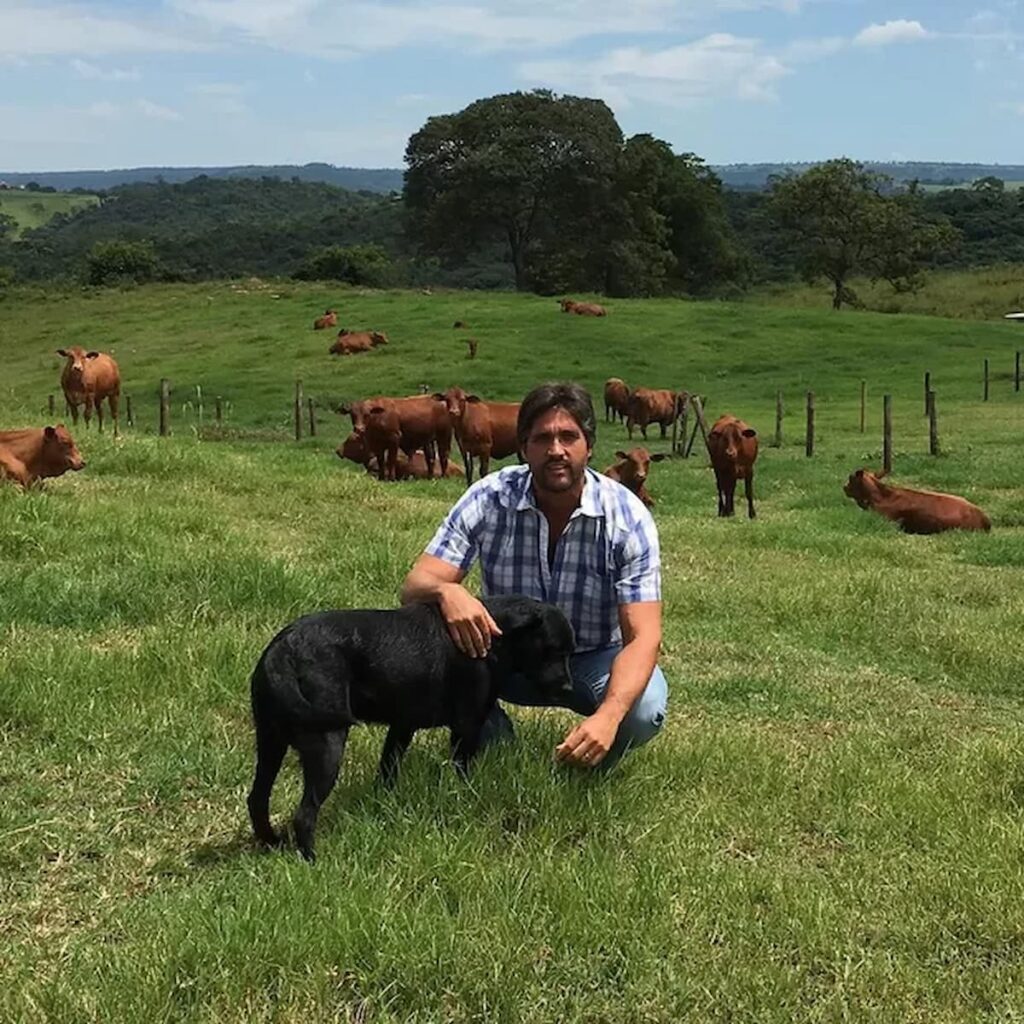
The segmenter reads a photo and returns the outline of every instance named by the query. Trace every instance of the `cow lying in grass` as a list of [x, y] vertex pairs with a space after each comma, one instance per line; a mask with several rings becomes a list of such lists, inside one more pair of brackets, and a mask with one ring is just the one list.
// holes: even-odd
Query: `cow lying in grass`
[[282, 842], [270, 823], [269, 806], [271, 791], [289, 746], [297, 750], [303, 774], [303, 795], [293, 817], [294, 837], [304, 858], [314, 860], [314, 833], [319, 810], [335, 785], [350, 727], [362, 721], [389, 725], [379, 765], [379, 777], [387, 786], [394, 782], [401, 760], [417, 729], [448, 726], [453, 764], [463, 776], [478, 748], [484, 723], [497, 701], [500, 672], [523, 672], [533, 677], [555, 705], [573, 691], [568, 660], [574, 649], [573, 629], [558, 607], [521, 596], [487, 597], [483, 603], [501, 631], [487, 659], [472, 658], [458, 651], [436, 605], [414, 604], [395, 610], [326, 611], [299, 618], [279, 633], [265, 649], [251, 677], [251, 698], [256, 737], [256, 771], [247, 802], [253, 829], [259, 842], [274, 847]]
[[644, 446], [632, 448], [629, 452], [618, 451], [614, 454], [619, 461], [605, 469], [604, 475], [616, 480], [636, 495], [648, 507], [653, 507], [654, 501], [646, 489], [646, 482], [649, 476], [651, 462], [659, 462], [669, 457], [663, 453], [651, 454]]
[[979, 507], [961, 497], [944, 493], [897, 487], [881, 482], [886, 472], [876, 474], [862, 468], [851, 474], [843, 488], [846, 495], [851, 498], [863, 509], [872, 509], [900, 526], [904, 532], [915, 534], [932, 534], [952, 529], [989, 531], [991, 527], [990, 519]]
[[10, 480], [26, 489], [40, 479], [60, 476], [69, 471], [77, 471], [84, 468], [85, 464], [70, 434], [63, 424], [59, 425], [0, 432], [0, 480]]

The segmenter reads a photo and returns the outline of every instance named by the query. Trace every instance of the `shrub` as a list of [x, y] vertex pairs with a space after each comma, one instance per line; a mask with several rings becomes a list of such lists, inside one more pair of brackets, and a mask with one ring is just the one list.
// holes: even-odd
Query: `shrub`
[[111, 240], [96, 242], [87, 255], [87, 283], [99, 285], [116, 285], [128, 282], [141, 283], [151, 280], [156, 276], [158, 261], [152, 242], [144, 241]]

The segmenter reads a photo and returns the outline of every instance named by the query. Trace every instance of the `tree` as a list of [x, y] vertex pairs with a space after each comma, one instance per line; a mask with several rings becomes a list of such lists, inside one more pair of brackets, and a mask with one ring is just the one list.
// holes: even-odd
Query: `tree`
[[622, 143], [622, 134], [612, 112], [602, 101], [571, 96], [557, 97], [546, 89], [527, 93], [510, 93], [476, 101], [458, 113], [433, 117], [410, 139], [405, 156], [407, 166], [404, 194], [414, 232], [431, 251], [462, 258], [476, 247], [498, 239], [506, 244], [519, 290], [529, 285], [531, 264], [548, 258], [559, 227], [601, 209]]
[[18, 225], [16, 220], [11, 216], [0, 212], [0, 242], [13, 237]]
[[150, 241], [137, 241], [111, 240], [95, 242], [86, 258], [87, 279], [90, 284], [103, 285], [129, 282], [141, 283], [151, 280], [156, 274], [158, 263], [155, 249]]
[[865, 268], [868, 255], [873, 251], [877, 226], [881, 216], [883, 177], [865, 170], [861, 164], [842, 158], [813, 167], [801, 175], [772, 179], [773, 210], [781, 226], [795, 237], [797, 245], [797, 266], [805, 280], [812, 283], [822, 277], [829, 281], [833, 290], [832, 306], [838, 310], [844, 302], [852, 303], [857, 300], [847, 284], [849, 277]]
[[378, 287], [390, 283], [392, 264], [388, 253], [379, 245], [367, 244], [346, 247], [332, 246], [321, 248], [310, 254], [293, 276], [303, 280], [340, 280], [351, 284]]
[[916, 291], [923, 283], [922, 268], [925, 263], [950, 254], [958, 248], [961, 235], [945, 218], [926, 221], [921, 205], [921, 194], [913, 188], [906, 193], [886, 199], [876, 212], [873, 225], [874, 247], [867, 260], [872, 278], [887, 280], [897, 293]]

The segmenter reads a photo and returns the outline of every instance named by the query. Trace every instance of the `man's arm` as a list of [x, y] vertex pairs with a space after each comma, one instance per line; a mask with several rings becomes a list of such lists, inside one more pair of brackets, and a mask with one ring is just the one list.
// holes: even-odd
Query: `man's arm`
[[645, 601], [619, 605], [618, 609], [624, 644], [622, 649], [613, 661], [608, 686], [603, 701], [596, 711], [577, 726], [556, 749], [556, 756], [559, 760], [591, 767], [603, 760], [614, 742], [620, 724], [644, 691], [656, 665], [661, 639], [661, 601]]
[[437, 604], [446, 623], [453, 641], [461, 652], [474, 657], [484, 657], [489, 652], [492, 636], [501, 636], [501, 631], [483, 604], [462, 585], [465, 573], [462, 569], [433, 555], [424, 553], [420, 555], [405, 579], [400, 592], [400, 601], [403, 605], [416, 602]]

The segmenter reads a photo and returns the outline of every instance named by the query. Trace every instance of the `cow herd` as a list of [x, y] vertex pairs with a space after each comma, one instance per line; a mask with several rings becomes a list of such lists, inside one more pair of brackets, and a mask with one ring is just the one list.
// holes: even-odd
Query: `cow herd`
[[[492, 461], [519, 455], [516, 428], [520, 403], [491, 401], [455, 385], [442, 392], [403, 397], [376, 396], [338, 407], [338, 412], [351, 418], [352, 431], [337, 449], [337, 456], [362, 466], [383, 481], [456, 477], [465, 479], [467, 486], [490, 471]], [[979, 507], [956, 495], [897, 487], [882, 481], [886, 474], [857, 469], [842, 489], [861, 508], [874, 510], [910, 533], [935, 533], [950, 529], [990, 530], [990, 520]], [[84, 468], [85, 462], [65, 425], [0, 431], [0, 478], [28, 488], [37, 481]], [[109, 354], [74, 346], [56, 350], [64, 360], [60, 383], [75, 426], [82, 410], [87, 428], [94, 412], [103, 431], [103, 402], [107, 402], [116, 437], [119, 432], [120, 373], [116, 362]], [[706, 434], [707, 449], [717, 488], [717, 515], [733, 516], [736, 484], [743, 480], [749, 518], [755, 518], [753, 481], [759, 441], [754, 428], [729, 414], [721, 416]], [[629, 386], [619, 377], [606, 380], [603, 395], [606, 422], [623, 422], [630, 440], [637, 427], [646, 442], [648, 426], [658, 425], [662, 440], [684, 411], [689, 397], [686, 391]], [[615, 452], [616, 461], [603, 472], [632, 491], [648, 507], [655, 505], [648, 488], [652, 464], [671, 457], [640, 446]], [[350, 355], [388, 343], [381, 331], [350, 331], [342, 328], [329, 352]], [[564, 298], [559, 304], [563, 311], [586, 316], [606, 316], [604, 307]], [[316, 330], [337, 327], [337, 311], [328, 309], [313, 321]], [[462, 459], [462, 466], [450, 459], [453, 439]], [[471, 358], [476, 354], [476, 339], [468, 339]], [[452, 328], [464, 331], [468, 325], [457, 319]]]

